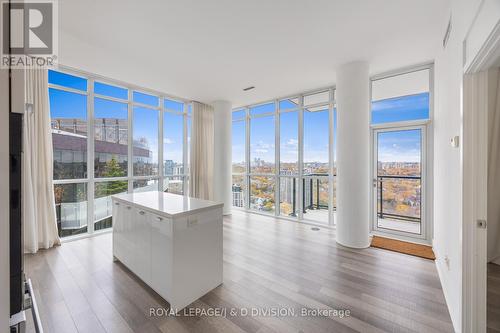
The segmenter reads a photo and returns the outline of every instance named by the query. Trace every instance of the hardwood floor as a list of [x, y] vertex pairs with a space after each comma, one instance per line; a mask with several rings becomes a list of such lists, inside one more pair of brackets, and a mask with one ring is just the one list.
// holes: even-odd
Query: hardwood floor
[[[191, 316], [191, 312], [180, 316], [150, 316], [151, 309], [168, 308], [168, 303], [144, 284], [121, 264], [112, 260], [112, 235], [108, 234], [67, 243], [59, 247], [25, 257], [26, 274], [33, 282], [45, 332], [142, 332], [339, 332], [452, 332], [452, 325], [433, 261], [373, 248], [359, 250], [349, 249], [336, 244], [334, 231], [327, 229], [313, 231], [310, 226], [238, 211], [224, 219], [224, 283], [188, 307], [188, 311], [209, 311], [213, 309], [226, 309], [226, 316], [210, 316], [205, 313]], [[330, 310], [330, 316], [301, 315], [302, 309]], [[335, 316], [334, 309], [350, 310], [350, 316]], [[276, 316], [263, 313], [264, 309], [286, 311]], [[249, 314], [229, 315], [232, 308], [241, 311], [248, 310]], [[261, 310], [261, 314], [253, 316], [252, 311]]]
[[500, 265], [489, 263], [487, 269], [488, 269], [487, 278], [487, 325], [489, 333], [500, 333]]

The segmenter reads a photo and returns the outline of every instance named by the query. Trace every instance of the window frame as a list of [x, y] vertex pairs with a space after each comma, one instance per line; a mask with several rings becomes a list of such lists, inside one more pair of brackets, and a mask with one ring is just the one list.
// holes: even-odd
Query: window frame
[[[274, 216], [292, 221], [331, 227], [335, 224], [333, 204], [329, 204], [328, 213], [328, 222], [327, 224], [304, 217], [303, 210], [302, 196], [304, 191], [302, 180], [308, 178], [303, 174], [304, 141], [304, 96], [308, 96], [316, 93], [329, 92], [329, 101], [308, 105], [308, 108], [316, 106], [327, 106], [329, 114], [329, 147], [328, 151], [329, 159], [329, 173], [320, 177], [323, 179], [328, 179], [329, 189], [329, 202], [333, 203], [333, 199], [335, 195], [334, 188], [334, 183], [336, 179], [336, 175], [334, 175], [335, 155], [334, 149], [335, 145], [334, 122], [335, 92], [335, 87], [333, 86], [281, 97], [245, 106], [233, 108], [234, 113], [245, 109], [246, 115], [244, 118], [232, 119], [232, 122], [245, 121], [246, 125], [246, 141], [245, 145], [246, 153], [246, 159], [245, 163], [246, 167], [245, 173], [232, 173], [231, 176], [244, 176], [245, 188], [245, 203], [243, 208], [233, 206], [232, 209], [238, 209], [258, 214], [269, 215], [269, 214], [257, 211], [250, 208], [251, 184], [250, 177], [259, 176], [271, 177], [274, 181], [275, 210], [272, 216]], [[274, 173], [267, 174], [261, 173], [251, 173], [250, 139], [251, 121], [253, 119], [269, 117], [274, 115], [275, 135], [275, 168]], [[298, 172], [293, 175], [281, 175], [280, 146], [281, 139], [280, 124], [280, 115], [289, 112], [298, 112]], [[299, 200], [296, 207], [297, 211], [296, 217], [290, 217], [281, 215], [280, 206], [280, 192], [281, 180], [292, 178], [297, 179], [298, 183], [297, 189]], [[250, 109], [256, 106], [264, 105], [270, 103], [274, 103], [275, 108], [274, 112], [269, 112], [255, 115], [251, 115]], [[295, 108], [280, 109], [280, 101], [297, 98], [299, 103]]]
[[[87, 183], [87, 232], [80, 234], [63, 237], [64, 241], [90, 236], [94, 234], [112, 232], [112, 227], [98, 231], [94, 231], [94, 216], [95, 184], [103, 182], [118, 181], [127, 181], [127, 193], [133, 193], [133, 182], [137, 180], [156, 180], [158, 184], [157, 190], [163, 191], [163, 179], [172, 177], [163, 174], [163, 124], [164, 112], [172, 112], [164, 108], [164, 98], [185, 104], [182, 112], [174, 112], [183, 116], [183, 173], [174, 177], [181, 177], [183, 181], [183, 193], [188, 195], [189, 173], [187, 166], [189, 160], [187, 143], [188, 123], [191, 115], [187, 112], [192, 101], [120, 81], [95, 74], [59, 65], [54, 71], [82, 78], [87, 80], [87, 90], [83, 91], [55, 84], [48, 83], [48, 89], [52, 88], [87, 96], [87, 178], [79, 179], [68, 179], [54, 180], [52, 185]], [[127, 176], [121, 177], [95, 177], [94, 165], [95, 151], [95, 127], [94, 102], [95, 98], [127, 104], [127, 126], [128, 131], [127, 154]], [[158, 110], [158, 175], [150, 176], [133, 176], [133, 110], [135, 106]], [[128, 99], [123, 99], [94, 93], [94, 81], [128, 90]], [[156, 107], [134, 102], [133, 97], [134, 91], [152, 95], [158, 98], [160, 104]]]
[[[433, 226], [433, 204], [432, 200], [433, 186], [433, 144], [434, 140], [433, 133], [434, 105], [434, 63], [430, 62], [415, 66], [406, 67], [375, 75], [370, 77], [369, 95], [370, 133], [370, 177], [374, 174], [375, 169], [374, 162], [376, 152], [374, 146], [375, 139], [374, 134], [378, 131], [384, 129], [398, 129], [416, 127], [422, 127], [422, 138], [423, 144], [421, 148], [423, 156], [422, 159], [421, 190], [422, 192], [421, 205], [422, 212], [421, 217], [421, 235], [410, 235], [407, 233], [389, 230], [380, 231], [376, 226], [376, 222], [373, 213], [374, 192], [370, 190], [370, 217], [369, 224], [371, 233], [383, 236], [391, 235], [391, 236], [404, 241], [413, 241], [417, 240], [431, 245], [432, 240]], [[429, 115], [428, 119], [407, 120], [396, 122], [392, 122], [372, 124], [372, 82], [378, 80], [417, 72], [424, 70], [429, 70]]]

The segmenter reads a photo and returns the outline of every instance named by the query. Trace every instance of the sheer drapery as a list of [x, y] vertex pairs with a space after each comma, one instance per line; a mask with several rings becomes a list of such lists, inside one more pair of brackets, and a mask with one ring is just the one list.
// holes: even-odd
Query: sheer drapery
[[53, 153], [50, 118], [50, 113], [48, 91], [48, 74], [47, 69], [34, 67], [26, 70], [26, 102], [29, 106], [25, 112], [23, 122], [23, 161], [22, 165], [23, 195], [24, 249], [27, 253], [36, 253], [40, 247], [46, 249], [61, 243], [58, 234], [53, 187]]
[[214, 112], [213, 107], [197, 102], [193, 102], [192, 115], [192, 130], [190, 156], [190, 168], [189, 195], [192, 197], [209, 200], [213, 200], [213, 179], [214, 157]]

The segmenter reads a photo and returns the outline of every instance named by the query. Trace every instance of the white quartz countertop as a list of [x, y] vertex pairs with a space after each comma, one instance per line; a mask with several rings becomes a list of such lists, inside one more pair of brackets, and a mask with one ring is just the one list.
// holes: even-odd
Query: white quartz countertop
[[130, 203], [134, 205], [139, 206], [146, 209], [153, 210], [168, 217], [177, 217], [194, 213], [198, 213], [202, 211], [220, 207], [223, 207], [223, 203], [219, 203], [211, 201], [198, 199], [180, 195], [156, 191], [149, 191], [151, 192], [130, 193], [120, 194], [112, 196], [112, 199]]

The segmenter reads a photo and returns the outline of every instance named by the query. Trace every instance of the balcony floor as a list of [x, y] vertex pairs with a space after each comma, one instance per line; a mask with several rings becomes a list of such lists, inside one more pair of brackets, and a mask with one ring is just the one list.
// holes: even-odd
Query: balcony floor
[[[398, 231], [411, 233], [416, 234], [420, 234], [420, 228], [421, 226], [419, 222], [415, 222], [399, 220], [387, 218], [378, 218], [378, 227], [384, 229], [394, 230]], [[318, 210], [307, 210], [307, 213], [303, 213], [303, 218], [306, 220], [323, 224], [328, 224], [328, 210], [324, 209]], [[334, 212], [334, 220], [336, 217], [336, 212]]]
[[421, 226], [420, 222], [415, 222], [399, 220], [392, 219], [386, 218], [378, 218], [378, 228], [388, 229], [416, 234], [420, 234]]

